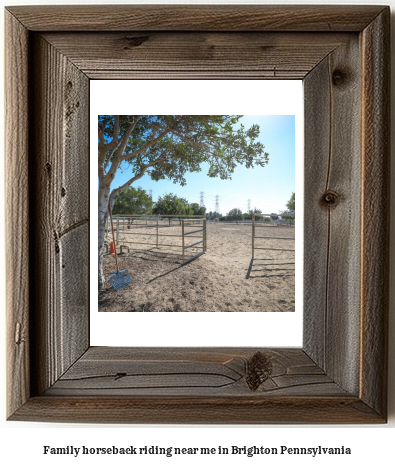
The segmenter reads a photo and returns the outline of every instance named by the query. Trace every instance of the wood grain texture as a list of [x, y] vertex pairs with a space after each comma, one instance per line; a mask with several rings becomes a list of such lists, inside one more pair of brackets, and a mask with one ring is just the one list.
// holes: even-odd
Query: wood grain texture
[[30, 286], [29, 259], [29, 184], [28, 144], [29, 140], [28, 117], [28, 31], [9, 13], [5, 11], [5, 32], [6, 44], [5, 67], [5, 139], [5, 164], [6, 176], [5, 180], [6, 254], [6, 288], [7, 332], [7, 413], [11, 414], [21, 406], [30, 396], [29, 326]]
[[[15, 420], [124, 423], [382, 423], [386, 421], [386, 374], [388, 295], [388, 229], [387, 208], [389, 184], [388, 61], [389, 9], [382, 7], [260, 7], [113, 7], [58, 7], [10, 7], [7, 14], [7, 91], [7, 171], [8, 279], [8, 417]], [[305, 77], [306, 125], [306, 179], [305, 238], [305, 322], [304, 347], [299, 350], [207, 349], [89, 348], [88, 228], [89, 184], [88, 115], [90, 78], [248, 78], [272, 78], [279, 67], [283, 78]], [[31, 173], [27, 180], [27, 150]]]
[[278, 6], [270, 5], [260, 6], [222, 5], [187, 5], [177, 6], [173, 5], [155, 6], [105, 5], [92, 7], [79, 5], [49, 6], [8, 7], [9, 11], [15, 15], [31, 31], [140, 31], [144, 30], [165, 31], [323, 31], [361, 31], [383, 10], [383, 6], [330, 6], [284, 5]]
[[88, 350], [75, 365], [70, 368], [46, 394], [50, 396], [55, 395], [107, 395], [109, 390], [115, 395], [140, 396], [196, 396], [229, 397], [298, 396], [313, 395], [320, 396], [344, 396], [344, 390], [340, 387], [300, 349], [263, 349], [258, 351], [264, 358], [263, 367], [258, 367], [258, 374], [264, 376], [257, 387], [251, 388], [249, 384], [249, 361], [257, 351], [252, 349], [244, 349], [196, 348], [192, 349], [178, 348], [174, 349], [164, 348], [121, 348], [93, 347]]
[[83, 354], [89, 343], [89, 233], [88, 229], [89, 209], [89, 137], [88, 133], [89, 119], [88, 80], [67, 58], [55, 50], [42, 37], [38, 36], [31, 43], [36, 62], [32, 79], [34, 119], [31, 125], [34, 136], [34, 169], [32, 173], [35, 181], [34, 200], [35, 215], [32, 225], [35, 235], [32, 247], [35, 270], [34, 287], [34, 329], [31, 334], [34, 339], [33, 366], [37, 372], [34, 387], [35, 393], [41, 393], [51, 386], [62, 373]]
[[333, 51], [304, 81], [307, 98], [305, 120], [305, 159], [306, 163], [305, 176], [305, 262], [304, 278], [305, 282], [304, 337], [306, 351], [343, 388], [353, 394], [358, 393], [359, 344], [360, 280], [361, 253], [359, 243], [361, 221], [360, 196], [361, 192], [360, 105], [360, 83], [362, 72], [359, 56], [359, 39], [356, 34], [350, 41]]
[[[328, 160], [330, 153], [331, 140], [329, 131], [331, 119], [329, 57], [325, 57], [319, 66], [310, 72], [304, 81], [304, 91], [305, 95], [304, 112], [305, 125], [304, 170], [304, 216], [306, 223], [304, 227], [304, 250], [309, 254], [304, 256], [304, 287], [303, 344], [306, 351], [317, 363], [322, 368], [326, 368], [326, 336], [327, 282], [327, 253], [329, 212], [324, 210], [320, 204], [320, 200], [327, 187]], [[314, 99], [308, 99], [309, 95]], [[309, 281], [314, 278], [314, 282]]]
[[[328, 34], [296, 33], [184, 33], [125, 32], [123, 33], [87, 34], [81, 33], [63, 34], [49, 33], [44, 35], [45, 39], [70, 60], [91, 79], [135, 79], [180, 78], [239, 79], [245, 78], [284, 79], [303, 79], [323, 58], [348, 40], [349, 33]], [[299, 56], [296, 64], [294, 56]]]
[[[390, 60], [390, 13], [388, 8], [365, 29], [362, 35], [363, 47], [363, 70], [362, 130], [363, 140], [362, 151], [363, 167], [362, 171], [363, 201], [362, 245], [363, 261], [361, 273], [363, 286], [361, 302], [361, 371], [360, 396], [369, 405], [385, 415], [387, 407], [387, 356], [389, 297], [389, 247], [390, 187]], [[371, 223], [373, 214], [375, 223]]]
[[165, 400], [154, 396], [149, 398], [135, 397], [96, 397], [90, 396], [80, 397], [71, 395], [64, 397], [34, 397], [22, 407], [12, 416], [12, 420], [32, 421], [86, 423], [137, 423], [156, 424], [160, 423], [173, 424], [314, 424], [383, 424], [383, 418], [378, 415], [356, 397], [291, 397], [279, 399], [275, 397], [260, 399], [253, 398], [213, 397], [170, 397]]

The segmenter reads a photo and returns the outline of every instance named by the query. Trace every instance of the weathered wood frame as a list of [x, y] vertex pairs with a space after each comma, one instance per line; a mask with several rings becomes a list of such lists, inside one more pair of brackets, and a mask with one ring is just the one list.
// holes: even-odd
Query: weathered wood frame
[[[155, 423], [384, 423], [387, 415], [387, 354], [389, 202], [389, 7], [375, 6], [100, 6], [12, 7], [6, 9], [6, 129], [7, 303], [8, 419], [36, 421]], [[304, 79], [305, 102], [305, 212], [310, 214], [305, 224], [304, 337], [302, 349], [202, 348], [172, 348], [166, 349], [89, 347], [89, 133], [89, 80], [100, 78]]]

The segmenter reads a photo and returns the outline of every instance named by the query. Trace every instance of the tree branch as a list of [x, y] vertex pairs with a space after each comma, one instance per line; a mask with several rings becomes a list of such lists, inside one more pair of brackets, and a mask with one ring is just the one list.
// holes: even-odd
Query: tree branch
[[158, 125], [159, 128], [166, 130], [174, 135], [178, 137], [184, 142], [195, 144], [197, 143], [197, 142], [191, 139], [186, 138], [184, 135], [178, 132], [174, 129], [164, 126]]
[[139, 173], [131, 178], [125, 183], [121, 186], [115, 189], [111, 192], [111, 197], [112, 199], [116, 197], [121, 191], [127, 188], [133, 183], [142, 177], [145, 173], [147, 169], [159, 163], [166, 163], [166, 161], [177, 158], [179, 158], [175, 156], [171, 157], [166, 157], [159, 159], [156, 160], [145, 165], [141, 168]]
[[[100, 125], [98, 126], [99, 144], [99, 155], [98, 160], [99, 174], [99, 178], [104, 176], [105, 170], [106, 162], [114, 153], [117, 147], [117, 143], [119, 130], [119, 115], [116, 115], [114, 121], [114, 127], [113, 138], [111, 142], [105, 143], [105, 141], [102, 127]], [[113, 147], [113, 151], [107, 159], [107, 152]]]
[[115, 115], [114, 122], [114, 126], [112, 142], [118, 143], [119, 125], [119, 115]]
[[102, 179], [105, 175], [105, 166], [104, 164], [106, 159], [106, 155], [107, 153], [105, 149], [101, 149], [99, 150], [98, 165], [98, 175], [99, 179]]
[[[131, 134], [136, 126], [141, 116], [134, 116], [134, 120], [130, 123], [123, 136], [121, 140], [107, 160], [108, 164], [111, 158], [113, 158], [112, 161], [111, 166], [109, 170], [106, 175], [106, 178], [109, 180], [108, 183], [112, 181], [118, 168], [120, 164], [124, 159], [123, 154]], [[117, 149], [117, 154], [114, 158], [114, 154]]]
[[98, 147], [99, 149], [99, 167], [103, 165], [105, 161], [108, 150], [114, 146], [115, 142], [113, 141], [106, 144], [102, 128], [99, 125], [98, 129], [99, 143]]
[[[164, 132], [159, 135], [156, 139], [150, 141], [139, 149], [132, 153], [124, 155], [121, 161], [127, 160], [136, 156], [140, 154], [162, 139], [167, 133], [168, 132]], [[109, 181], [110, 182], [111, 182], [115, 175], [116, 170], [119, 164], [118, 162], [116, 167], [115, 165], [114, 167], [114, 160], [113, 162], [110, 169], [107, 174]]]
[[130, 185], [144, 176], [145, 173], [147, 169], [159, 163], [163, 163], [166, 162], [167, 158], [162, 158], [164, 159], [159, 159], [146, 165], [140, 170], [139, 174], [135, 175], [125, 183], [121, 186], [115, 189], [111, 192], [111, 200], [115, 198], [119, 193], [130, 186]]
[[131, 134], [136, 126], [141, 116], [134, 116], [134, 120], [130, 123], [123, 136], [120, 143], [119, 152], [119, 156], [116, 157], [115, 160], [118, 160], [117, 163], [119, 165], [123, 159], [122, 157]]
[[100, 125], [98, 127], [99, 144], [100, 146], [104, 146], [105, 142], [103, 131]]

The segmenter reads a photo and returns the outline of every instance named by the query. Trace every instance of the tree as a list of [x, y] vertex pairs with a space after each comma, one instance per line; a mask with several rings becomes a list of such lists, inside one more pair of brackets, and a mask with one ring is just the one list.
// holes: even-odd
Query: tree
[[295, 192], [293, 192], [289, 201], [287, 202], [286, 207], [291, 211], [295, 211]]
[[169, 193], [159, 197], [153, 208], [153, 214], [170, 215], [192, 215], [193, 212], [189, 205], [188, 201], [182, 198], [178, 198], [175, 194]]
[[143, 189], [136, 189], [131, 187], [120, 192], [116, 198], [114, 203], [113, 210], [114, 214], [135, 215], [150, 214], [152, 211], [152, 201], [148, 194]]
[[192, 214], [195, 215], [200, 215], [205, 216], [206, 214], [206, 207], [200, 205], [196, 203], [192, 203], [191, 202], [190, 207], [192, 210]]
[[213, 212], [214, 211], [209, 211], [208, 215], [207, 213], [207, 217], [209, 220], [213, 220], [222, 218], [222, 214], [215, 211]]
[[[103, 269], [102, 265], [104, 237], [109, 205], [113, 206], [116, 196], [123, 190], [131, 186], [146, 173], [155, 181], [167, 179], [185, 186], [185, 172], [199, 172], [203, 162], [209, 165], [208, 176], [229, 179], [239, 163], [251, 169], [256, 165], [263, 167], [268, 163], [268, 155], [264, 150], [264, 146], [259, 140], [259, 125], [254, 125], [248, 130], [239, 122], [241, 115], [167, 115], [163, 116], [135, 115], [100, 115], [98, 121], [98, 269], [99, 290], [104, 284]], [[130, 172], [130, 178], [122, 185], [116, 188], [110, 187], [121, 165], [124, 171]]]
[[174, 193], [169, 193], [159, 197], [153, 208], [153, 214], [170, 215], [205, 215], [206, 208], [196, 203], [190, 203], [184, 198], [178, 198]]
[[262, 211], [260, 209], [254, 208], [254, 210], [250, 210], [246, 213], [243, 214], [243, 218], [246, 220], [252, 220], [252, 215], [255, 214], [262, 214]]
[[293, 192], [290, 199], [285, 206], [289, 209], [288, 210], [280, 212], [282, 218], [286, 220], [287, 220], [290, 225], [293, 225], [295, 220], [295, 193]]
[[243, 214], [241, 210], [237, 208], [234, 208], [228, 212], [226, 218], [229, 220], [242, 220], [243, 216]]
[[290, 225], [294, 225], [295, 221], [295, 211], [291, 210], [287, 210], [285, 211], [281, 211], [280, 214], [282, 219], [286, 220], [289, 224]]

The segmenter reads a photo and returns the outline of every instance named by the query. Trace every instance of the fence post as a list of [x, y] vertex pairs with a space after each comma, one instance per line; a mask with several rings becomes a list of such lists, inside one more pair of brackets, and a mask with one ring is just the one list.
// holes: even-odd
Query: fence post
[[183, 265], [185, 262], [185, 248], [184, 231], [184, 219], [182, 219], [182, 251]]
[[157, 217], [157, 221], [156, 234], [156, 246], [158, 249], [158, 236], [159, 224], [159, 220]]
[[119, 243], [119, 213], [117, 216], [116, 236], [116, 245], [120, 244]]
[[206, 224], [206, 219], [204, 219], [203, 222], [203, 251], [206, 252], [207, 250], [207, 241]]
[[252, 214], [252, 259], [254, 259], [254, 247], [255, 229], [255, 214]]

